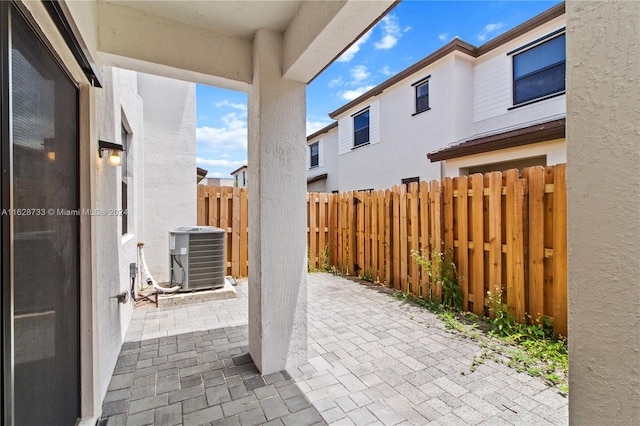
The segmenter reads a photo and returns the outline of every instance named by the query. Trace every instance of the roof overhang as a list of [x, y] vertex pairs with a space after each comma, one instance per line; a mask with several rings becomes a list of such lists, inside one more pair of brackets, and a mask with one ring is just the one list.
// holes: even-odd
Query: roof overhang
[[232, 175], [234, 175], [239, 172], [243, 170], [247, 170], [247, 165], [244, 165], [235, 170], [230, 173]]
[[321, 135], [330, 131], [338, 126], [338, 122], [336, 121], [335, 121], [321, 129], [311, 134], [311, 135], [307, 136], [307, 141], [317, 138]]
[[307, 180], [307, 184], [309, 184], [318, 181], [323, 180], [328, 178], [328, 174], [326, 172], [325, 174], [321, 174], [313, 177], [309, 177]]
[[106, 65], [247, 92], [253, 76], [253, 38], [258, 30], [265, 29], [279, 33], [283, 36], [283, 78], [307, 84], [398, 3], [396, 0], [354, 1], [341, 0], [323, 1], [277, 0], [253, 1], [182, 1], [90, 0], [84, 1], [62, 0], [59, 15], [64, 15], [69, 30], [87, 57], [88, 68]]
[[565, 118], [563, 118], [518, 129], [482, 137], [469, 140], [465, 142], [436, 151], [427, 154], [427, 158], [432, 162], [440, 161], [509, 148], [547, 141], [557, 139], [565, 138]]

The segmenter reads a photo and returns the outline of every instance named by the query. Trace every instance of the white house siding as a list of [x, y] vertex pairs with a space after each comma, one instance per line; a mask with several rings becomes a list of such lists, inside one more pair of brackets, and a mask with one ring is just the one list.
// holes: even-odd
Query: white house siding
[[504, 44], [499, 47], [476, 59], [473, 75], [473, 116], [474, 124], [473, 135], [462, 135], [462, 138], [490, 133], [495, 133], [499, 130], [508, 130], [565, 116], [566, 107], [565, 95], [559, 96], [510, 110], [513, 105], [512, 94], [512, 56], [507, 53], [564, 27], [566, 19], [562, 16], [540, 26], [524, 35]]
[[158, 282], [165, 282], [169, 280], [169, 231], [177, 227], [196, 225], [196, 207], [197, 189], [196, 185], [195, 102], [195, 84], [166, 78], [139, 73], [138, 78], [139, 93], [144, 102], [144, 197], [143, 201], [145, 257], [150, 271]]
[[[328, 174], [326, 179], [307, 184], [307, 191], [312, 192], [331, 192], [339, 190], [338, 161], [338, 129], [334, 128], [316, 138], [312, 139], [307, 142], [307, 178], [312, 178], [324, 174]], [[308, 146], [319, 141], [319, 167], [310, 168], [310, 152]]]
[[[452, 92], [449, 115], [454, 120], [452, 121], [453, 131], [452, 140], [459, 140], [473, 133], [473, 103], [469, 101], [470, 96], [474, 93], [475, 81], [473, 77], [474, 73], [474, 59], [468, 55], [458, 52], [454, 52], [452, 67], [452, 86], [448, 89]], [[443, 141], [441, 147], [445, 146], [452, 141]]]

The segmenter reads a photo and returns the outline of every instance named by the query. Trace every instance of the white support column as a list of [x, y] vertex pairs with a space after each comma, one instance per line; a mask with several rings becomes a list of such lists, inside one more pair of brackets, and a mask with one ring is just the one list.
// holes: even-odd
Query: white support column
[[284, 80], [282, 76], [283, 38], [279, 33], [267, 30], [258, 30], [253, 43], [253, 82], [249, 92], [248, 109], [249, 241], [249, 351], [258, 369], [264, 374], [292, 368], [306, 360], [307, 353], [306, 225], [305, 124], [306, 107], [305, 102], [306, 84]]
[[567, 182], [568, 194], [569, 366], [569, 420], [571, 425], [638, 425], [640, 421], [640, 171], [640, 20], [640, 3], [625, 1], [575, 1], [567, 1]]

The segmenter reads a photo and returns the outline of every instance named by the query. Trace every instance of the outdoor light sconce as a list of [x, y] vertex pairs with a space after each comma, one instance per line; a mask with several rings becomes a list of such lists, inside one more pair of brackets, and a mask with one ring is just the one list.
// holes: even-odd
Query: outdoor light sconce
[[99, 140], [98, 139], [99, 157], [103, 158], [104, 151], [107, 151], [109, 156], [109, 163], [113, 166], [121, 166], [122, 162], [121, 160], [120, 153], [125, 150], [122, 145], [105, 141]]

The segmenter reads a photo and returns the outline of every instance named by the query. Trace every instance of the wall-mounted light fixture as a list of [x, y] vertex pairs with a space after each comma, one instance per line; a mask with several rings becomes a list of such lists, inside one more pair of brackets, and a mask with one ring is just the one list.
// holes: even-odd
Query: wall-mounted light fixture
[[121, 166], [122, 162], [121, 160], [120, 153], [124, 151], [123, 145], [100, 140], [98, 142], [99, 153], [99, 157], [103, 159], [103, 154], [106, 150], [109, 157], [109, 163], [113, 166]]

